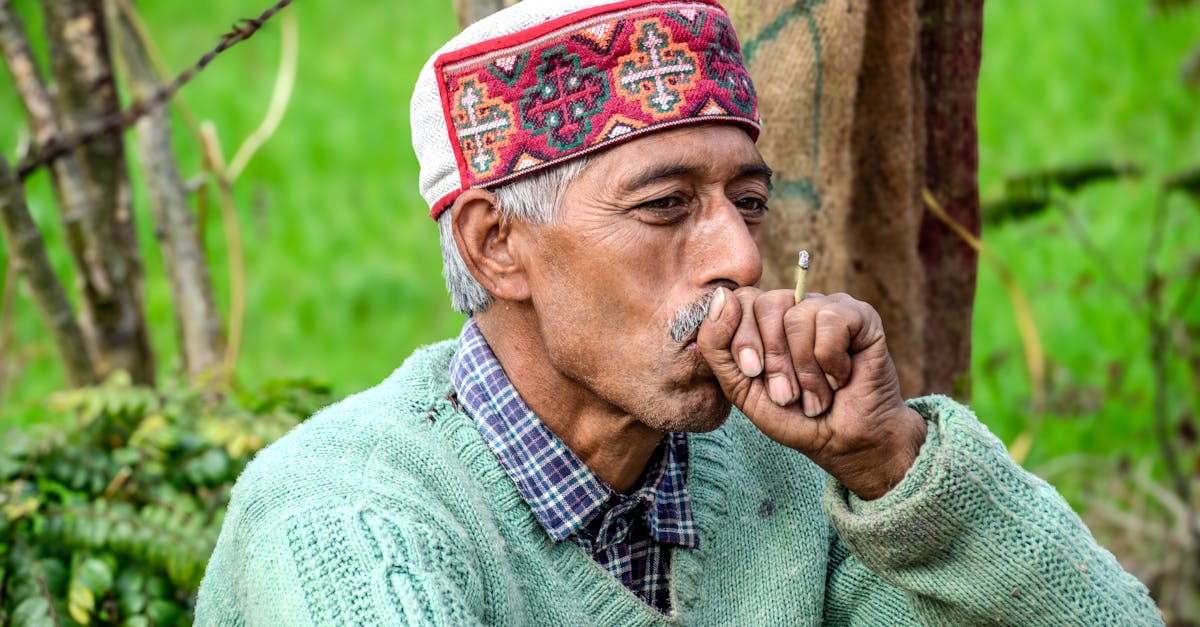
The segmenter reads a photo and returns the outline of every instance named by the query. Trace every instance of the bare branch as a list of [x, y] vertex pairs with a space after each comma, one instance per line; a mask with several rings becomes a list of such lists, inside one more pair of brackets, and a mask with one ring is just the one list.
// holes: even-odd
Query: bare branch
[[[211, 380], [213, 372], [222, 366], [224, 339], [219, 315], [216, 311], [206, 255], [192, 215], [187, 204], [187, 192], [172, 148], [169, 116], [165, 105], [153, 110], [137, 123], [137, 152], [144, 172], [152, 210], [170, 284], [185, 367], [193, 381]], [[147, 98], [160, 87], [155, 70], [132, 25], [112, 1], [106, 1], [106, 12], [118, 59], [132, 92], [136, 98]]]
[[58, 135], [57, 114], [39, 71], [27, 39], [25, 27], [19, 16], [13, 11], [10, 0], [0, 0], [0, 47], [30, 121], [35, 143], [39, 146], [53, 141]]
[[[166, 62], [137, 11], [132, 4], [131, 0], [116, 0], [117, 7], [121, 15], [128, 21], [138, 41], [146, 52], [155, 69], [160, 83], [164, 83], [170, 80], [171, 74], [168, 69]], [[176, 98], [173, 102], [197, 144], [202, 143], [198, 122], [190, 109], [182, 98]]]
[[66, 291], [53, 270], [39, 230], [28, 211], [22, 186], [6, 160], [0, 155], [0, 218], [12, 261], [28, 284], [45, 322], [51, 331], [65, 367], [68, 380], [74, 387], [96, 382], [96, 375], [82, 331], [78, 325]]
[[[220, 54], [237, 44], [253, 36], [270, 19], [281, 10], [291, 4], [293, 0], [280, 0], [257, 18], [244, 20], [241, 25], [234, 25], [232, 31], [222, 36], [220, 41], [213, 49], [206, 53], [191, 67], [183, 71], [169, 84], [162, 87], [147, 99], [142, 100], [98, 123], [78, 130], [71, 136], [43, 149], [41, 153], [21, 163], [18, 174], [23, 179], [39, 167], [53, 161], [102, 136], [131, 127], [144, 115], [169, 100]], [[54, 0], [51, 4], [65, 0]]]

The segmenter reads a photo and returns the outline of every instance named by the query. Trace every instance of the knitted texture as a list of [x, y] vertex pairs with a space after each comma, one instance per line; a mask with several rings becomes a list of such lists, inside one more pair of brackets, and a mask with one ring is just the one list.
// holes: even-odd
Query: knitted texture
[[[755, 89], [742, 61], [738, 39], [725, 11], [713, 0], [562, 2], [558, 0], [530, 0], [485, 18], [456, 37], [433, 58], [419, 77], [413, 101], [414, 146], [422, 166], [421, 189], [435, 220], [465, 188], [498, 186], [527, 174], [648, 133], [683, 124], [723, 121], [741, 125], [756, 139], [760, 128]], [[449, 142], [421, 138], [422, 132], [448, 134]]]
[[701, 539], [700, 548], [672, 550], [672, 615], [665, 616], [642, 602], [574, 544], [551, 542], [471, 422], [452, 402], [448, 370], [455, 343], [445, 342], [417, 352], [383, 384], [329, 407], [262, 452], [239, 480], [198, 597], [196, 620], [199, 625], [415, 624], [578, 625], [965, 624], [1162, 624], [1147, 591], [1102, 549], [1052, 488], [1021, 470], [969, 412], [949, 399], [934, 396], [912, 403], [928, 420], [930, 434], [912, 470], [892, 492], [873, 502], [858, 501], [801, 455], [769, 441], [736, 410], [718, 431], [690, 435], [688, 486]]

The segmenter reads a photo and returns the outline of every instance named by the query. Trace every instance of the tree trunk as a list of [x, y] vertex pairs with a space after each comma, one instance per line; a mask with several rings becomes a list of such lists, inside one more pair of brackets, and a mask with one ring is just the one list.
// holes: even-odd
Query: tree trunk
[[[194, 383], [214, 382], [223, 364], [225, 340], [214, 299], [206, 254], [197, 231], [195, 219], [188, 206], [186, 189], [171, 144], [169, 113], [163, 104], [137, 122], [137, 152], [144, 174], [171, 290], [185, 369]], [[119, 63], [135, 100], [148, 99], [161, 85], [147, 54], [126, 16], [111, 1], [106, 3], [107, 22]]]
[[980, 54], [982, 0], [928, 0], [920, 8], [917, 0], [729, 0], [726, 4], [742, 38], [744, 54], [758, 87], [765, 129], [759, 147], [778, 175], [763, 247], [765, 288], [788, 287], [799, 248], [815, 252], [809, 285], [814, 292], [846, 291], [879, 309], [906, 396], [937, 392], [966, 395], [976, 260], [974, 253], [945, 228], [927, 218], [920, 196], [928, 186], [957, 219], [977, 234], [979, 219], [974, 101]]
[[[976, 121], [977, 89], [981, 58], [983, 15], [983, 0], [923, 0], [920, 13], [922, 22], [920, 49], [924, 118], [924, 183], [949, 215], [977, 237], [982, 229], [978, 183], [978, 135]], [[939, 220], [926, 213], [922, 220], [919, 249], [925, 272], [926, 295], [925, 362], [927, 388], [966, 397], [969, 393], [971, 313], [975, 292], [978, 259], [977, 252]]]
[[[63, 203], [60, 207], [68, 242], [77, 267], [84, 327], [101, 376], [116, 370], [127, 370], [135, 382], [152, 385], [156, 373], [143, 311], [141, 268], [121, 133], [116, 131], [84, 145], [77, 153], [83, 172], [88, 202], [80, 206]], [[62, 135], [70, 135], [102, 124], [105, 119], [119, 112], [100, 0], [42, 0], [52, 70], [55, 80]], [[76, 185], [78, 181], [55, 177], [58, 184]], [[60, 189], [59, 198], [67, 197], [69, 191]]]

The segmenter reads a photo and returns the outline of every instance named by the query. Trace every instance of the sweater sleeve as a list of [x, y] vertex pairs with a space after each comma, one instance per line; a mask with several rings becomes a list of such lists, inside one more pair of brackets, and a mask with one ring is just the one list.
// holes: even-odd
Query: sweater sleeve
[[862, 501], [831, 479], [827, 485], [824, 504], [837, 535], [831, 553], [826, 604], [827, 617], [839, 623], [857, 624], [870, 617], [893, 616], [893, 623], [1055, 625], [1162, 625], [1162, 620], [1144, 585], [1123, 570], [1110, 553], [1098, 545], [1077, 515], [1051, 486], [1014, 463], [1001, 443], [966, 408], [945, 397], [933, 396], [909, 402], [928, 421], [928, 436], [915, 463], [900, 484], [878, 500]]

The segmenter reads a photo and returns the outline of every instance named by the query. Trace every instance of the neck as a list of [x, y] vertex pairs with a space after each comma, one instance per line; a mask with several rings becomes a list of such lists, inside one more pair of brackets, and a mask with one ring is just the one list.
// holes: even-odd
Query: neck
[[663, 434], [648, 427], [632, 416], [600, 398], [578, 382], [564, 376], [554, 365], [536, 327], [536, 318], [527, 304], [497, 301], [486, 312], [476, 315], [476, 323], [511, 382], [526, 403], [550, 430], [602, 480], [616, 491], [625, 493], [634, 489]]

